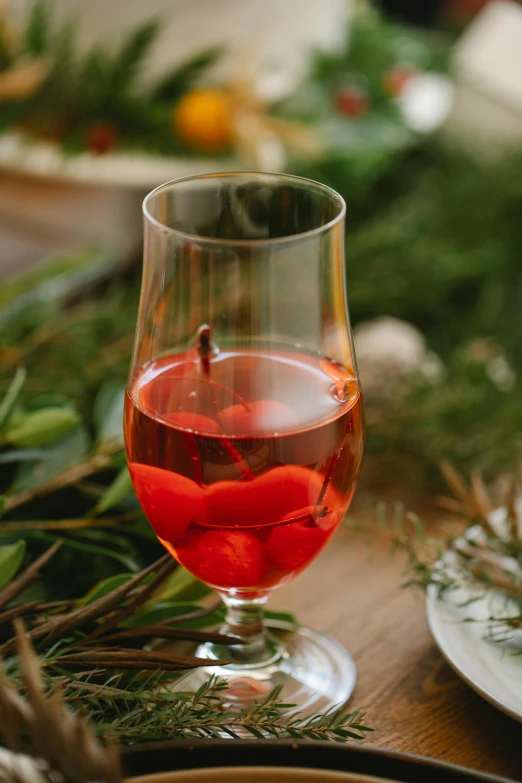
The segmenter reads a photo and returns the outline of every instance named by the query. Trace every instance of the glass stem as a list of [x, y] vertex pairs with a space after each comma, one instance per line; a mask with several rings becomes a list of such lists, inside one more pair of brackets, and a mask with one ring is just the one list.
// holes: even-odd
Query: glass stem
[[231, 661], [243, 664], [262, 665], [273, 658], [279, 645], [277, 641], [267, 634], [264, 623], [264, 607], [267, 601], [267, 597], [250, 600], [239, 599], [228, 596], [222, 596], [226, 607], [226, 616], [223, 632], [241, 638], [241, 644], [229, 646]]

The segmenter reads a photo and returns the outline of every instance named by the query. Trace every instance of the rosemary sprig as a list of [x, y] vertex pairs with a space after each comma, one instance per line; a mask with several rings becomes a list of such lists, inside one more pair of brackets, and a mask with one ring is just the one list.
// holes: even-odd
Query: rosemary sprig
[[501, 520], [493, 521], [492, 512], [497, 506], [487, 489], [479, 473], [472, 474], [469, 486], [450, 463], [444, 463], [442, 467], [444, 475], [457, 498], [441, 498], [441, 505], [456, 514], [461, 523], [442, 545], [441, 540], [427, 539], [421, 522], [413, 514], [406, 517], [415, 525], [413, 534], [408, 533], [402, 524], [394, 528], [394, 545], [405, 553], [408, 559], [408, 569], [411, 575], [407, 583], [424, 589], [434, 585], [441, 596], [466, 586], [474, 596], [483, 595], [485, 591], [493, 591], [504, 598], [513, 609], [510, 617], [506, 616], [505, 607], [501, 614], [488, 617], [488, 623], [507, 626], [512, 630], [522, 630], [522, 524], [515, 501], [517, 490], [517, 479], [510, 480], [507, 492], [497, 505], [505, 507], [505, 517]]

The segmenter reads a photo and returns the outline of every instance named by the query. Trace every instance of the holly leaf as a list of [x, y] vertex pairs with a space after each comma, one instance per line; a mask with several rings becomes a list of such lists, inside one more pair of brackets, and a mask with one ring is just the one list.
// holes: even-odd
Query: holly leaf
[[25, 552], [26, 546], [25, 541], [18, 541], [17, 543], [0, 546], [0, 590], [4, 588], [13, 578], [21, 565]]

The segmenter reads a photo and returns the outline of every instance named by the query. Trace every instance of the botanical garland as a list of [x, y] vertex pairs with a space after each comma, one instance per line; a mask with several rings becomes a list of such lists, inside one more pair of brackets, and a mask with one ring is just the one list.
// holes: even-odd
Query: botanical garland
[[345, 153], [388, 157], [394, 150], [413, 141], [396, 102], [411, 77], [424, 70], [442, 67], [446, 47], [424, 42], [423, 34], [410, 32], [382, 21], [376, 13], [366, 8], [354, 19], [346, 52], [335, 56], [318, 54], [311, 58], [308, 78], [292, 96], [276, 102], [263, 99], [253, 61], [227, 83], [216, 83], [211, 69], [223, 52], [217, 49], [196, 54], [190, 61], [165, 73], [152, 84], [143, 84], [143, 66], [160, 33], [160, 21], [151, 21], [131, 32], [117, 50], [101, 43], [82, 54], [78, 49], [75, 22], [55, 23], [49, 0], [36, 0], [22, 29], [16, 28], [5, 10], [0, 18], [0, 130], [20, 132], [29, 138], [53, 142], [69, 154], [87, 151], [99, 155], [115, 149], [131, 149], [168, 155], [240, 155], [254, 163], [263, 164], [263, 149], [268, 143], [280, 148], [279, 162], [284, 162], [281, 156], [329, 159]]

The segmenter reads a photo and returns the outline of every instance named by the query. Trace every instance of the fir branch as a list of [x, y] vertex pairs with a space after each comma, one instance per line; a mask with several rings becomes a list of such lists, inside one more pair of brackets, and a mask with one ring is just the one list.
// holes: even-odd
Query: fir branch
[[116, 56], [110, 68], [109, 86], [111, 91], [117, 91], [128, 90], [138, 75], [139, 69], [156, 39], [159, 31], [159, 22], [154, 20], [145, 23], [132, 32], [129, 37], [124, 43], [120, 51]]
[[25, 32], [25, 48], [28, 54], [34, 57], [39, 57], [46, 53], [49, 47], [50, 29], [50, 21], [48, 5], [44, 0], [38, 0], [32, 5], [27, 22]]

